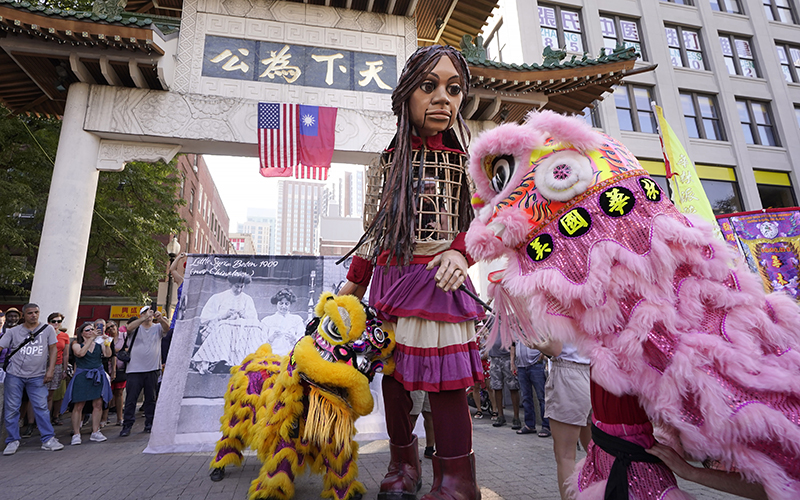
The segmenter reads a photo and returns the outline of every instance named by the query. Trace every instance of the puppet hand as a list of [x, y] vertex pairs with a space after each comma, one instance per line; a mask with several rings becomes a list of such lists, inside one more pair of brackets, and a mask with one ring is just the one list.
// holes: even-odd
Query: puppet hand
[[438, 287], [447, 292], [457, 289], [460, 286], [466, 281], [468, 265], [465, 257], [459, 252], [455, 250], [448, 250], [435, 256], [427, 265], [426, 269], [430, 270], [437, 266], [440, 266], [434, 278]]

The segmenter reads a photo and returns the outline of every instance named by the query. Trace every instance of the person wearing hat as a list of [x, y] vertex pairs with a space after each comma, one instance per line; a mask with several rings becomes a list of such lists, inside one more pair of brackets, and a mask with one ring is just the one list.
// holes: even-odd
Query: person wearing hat
[[145, 416], [144, 432], [149, 433], [152, 429], [155, 407], [156, 390], [161, 367], [161, 340], [168, 332], [169, 324], [154, 304], [140, 308], [139, 318], [126, 325], [129, 333], [128, 351], [131, 357], [126, 369], [127, 378], [126, 384], [127, 392], [124, 408], [123, 427], [120, 433], [121, 437], [129, 436], [135, 420], [136, 403], [140, 393], [144, 390], [144, 401], [143, 408]]
[[11, 328], [17, 326], [21, 318], [22, 314], [17, 308], [13, 307], [6, 309], [5, 313], [6, 319], [5, 324], [2, 331], [4, 332]]

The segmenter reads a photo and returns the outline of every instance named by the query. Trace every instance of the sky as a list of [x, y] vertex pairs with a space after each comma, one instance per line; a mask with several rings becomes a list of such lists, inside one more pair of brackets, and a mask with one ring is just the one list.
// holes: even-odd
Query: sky
[[259, 158], [203, 155], [224, 205], [230, 220], [229, 233], [237, 232], [239, 223], [245, 222], [247, 218], [247, 208], [271, 208], [277, 210], [278, 190], [278, 178], [266, 178], [259, 174]]
[[[238, 232], [238, 224], [247, 221], [247, 208], [270, 208], [277, 211], [278, 193], [278, 183], [281, 178], [267, 178], [260, 175], [258, 158], [252, 157], [239, 157], [203, 155], [226, 210], [230, 221], [228, 233]], [[333, 184], [347, 170], [351, 171], [364, 168], [363, 166], [346, 164], [333, 164], [329, 172], [329, 184]]]

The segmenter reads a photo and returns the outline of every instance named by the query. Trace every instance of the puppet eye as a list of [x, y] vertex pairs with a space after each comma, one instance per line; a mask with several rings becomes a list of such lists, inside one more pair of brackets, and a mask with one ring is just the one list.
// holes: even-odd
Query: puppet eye
[[330, 340], [336, 343], [341, 343], [343, 339], [342, 338], [334, 321], [327, 315], [323, 320], [322, 325], [322, 329], [325, 334], [330, 338]]
[[493, 190], [499, 193], [503, 190], [514, 173], [515, 165], [515, 160], [513, 156], [509, 155], [502, 155], [494, 158], [491, 162], [491, 169], [490, 171], [491, 183]]
[[593, 178], [593, 171], [591, 163], [587, 157], [575, 151], [561, 151], [553, 154], [535, 167], [535, 184], [538, 191], [546, 198], [550, 200], [565, 202], [582, 193], [588, 188]]

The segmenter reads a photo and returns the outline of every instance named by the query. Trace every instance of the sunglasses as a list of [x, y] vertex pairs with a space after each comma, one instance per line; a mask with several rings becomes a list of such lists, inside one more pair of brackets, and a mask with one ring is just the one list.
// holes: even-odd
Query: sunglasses
[[62, 323], [62, 320], [61, 319], [57, 320], [53, 319], [55, 320], [51, 320], [50, 323], [60, 323], [58, 324]]

